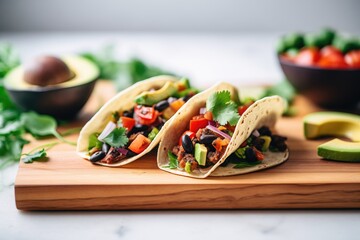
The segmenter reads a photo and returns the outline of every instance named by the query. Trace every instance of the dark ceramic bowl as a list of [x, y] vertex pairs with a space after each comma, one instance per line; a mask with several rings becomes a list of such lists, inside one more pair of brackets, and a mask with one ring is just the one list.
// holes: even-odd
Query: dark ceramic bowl
[[74, 77], [69, 81], [62, 83], [43, 87], [31, 85], [24, 81], [24, 66], [19, 66], [8, 73], [4, 80], [4, 86], [9, 93], [14, 102], [25, 111], [29, 111], [31, 110], [43, 114], [51, 115], [57, 119], [62, 119], [66, 120], [75, 118], [77, 114], [85, 104], [89, 98], [94, 88], [94, 86], [99, 75], [99, 69], [92, 63], [85, 59], [78, 56], [68, 56], [63, 58], [64, 61], [69, 67], [74, 74]]
[[305, 96], [319, 106], [329, 108], [351, 108], [360, 102], [360, 69], [327, 69], [316, 67], [298, 65], [278, 57], [280, 65], [286, 77], [299, 93]]
[[82, 108], [85, 104], [89, 98], [94, 88], [97, 79], [91, 81], [84, 84], [71, 87], [63, 88], [57, 88], [42, 90], [22, 90], [7, 88], [7, 92], [8, 91], [13, 101], [25, 111], [36, 111], [37, 113], [50, 115], [58, 119], [67, 120], [75, 118], [77, 114]]

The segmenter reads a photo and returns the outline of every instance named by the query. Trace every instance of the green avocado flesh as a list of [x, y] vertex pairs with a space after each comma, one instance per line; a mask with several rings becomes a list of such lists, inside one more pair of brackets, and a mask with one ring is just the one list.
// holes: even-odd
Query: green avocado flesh
[[203, 166], [207, 165], [206, 164], [207, 148], [202, 144], [196, 143], [195, 146], [195, 152], [194, 156], [199, 165]]
[[163, 87], [157, 90], [153, 91], [146, 91], [142, 93], [136, 97], [135, 101], [137, 104], [146, 105], [150, 106], [155, 104], [162, 100], [163, 100], [171, 96], [175, 93], [177, 92], [178, 88], [176, 84], [172, 82], [167, 82]]
[[344, 113], [336, 112], [318, 112], [307, 115], [304, 119], [304, 134], [307, 139], [312, 139], [321, 137], [326, 136], [333, 136], [344, 137], [348, 138], [353, 141], [360, 141], [360, 116], [353, 114]]
[[74, 74], [74, 77], [68, 81], [54, 85], [42, 87], [35, 85], [31, 85], [24, 81], [24, 67], [20, 66], [14, 69], [5, 76], [4, 83], [5, 87], [8, 89], [20, 91], [24, 90], [37, 91], [46, 89], [63, 88], [71, 87], [81, 85], [92, 81], [98, 78], [99, 74], [99, 70], [97, 66], [88, 60], [82, 57], [74, 55], [67, 56], [61, 57], [61, 61], [62, 59]]
[[348, 142], [338, 139], [334, 139], [330, 141], [323, 144], [318, 147], [318, 155], [326, 159], [338, 161], [353, 162], [360, 162], [360, 142]]

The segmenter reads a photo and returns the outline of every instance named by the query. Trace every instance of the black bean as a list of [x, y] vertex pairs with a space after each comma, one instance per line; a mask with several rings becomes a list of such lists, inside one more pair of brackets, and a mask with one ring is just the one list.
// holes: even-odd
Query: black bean
[[272, 136], [272, 134], [271, 130], [267, 127], [263, 126], [265, 127], [260, 127], [262, 128], [258, 129], [258, 133], [259, 132], [261, 136]]
[[189, 136], [185, 134], [184, 136], [183, 134], [182, 141], [182, 145], [184, 149], [187, 153], [193, 153], [194, 148], [190, 137]]
[[169, 108], [169, 102], [166, 100], [165, 100], [158, 102], [154, 107], [154, 109], [160, 112], [164, 111], [168, 106]]
[[123, 114], [124, 117], [128, 117], [133, 118], [133, 110], [129, 111], [124, 111]]
[[90, 156], [90, 161], [94, 163], [95, 162], [97, 162], [101, 160], [106, 156], [105, 152], [102, 151], [98, 151], [96, 152]]
[[132, 133], [138, 133], [136, 132], [146, 131], [149, 127], [146, 125], [139, 124], [135, 124], [135, 125], [132, 130]]
[[257, 137], [259, 138], [255, 138], [253, 141], [253, 146], [260, 151], [261, 151], [265, 142], [265, 140], [261, 138]]
[[249, 162], [256, 162], [257, 160], [255, 152], [252, 148], [246, 148], [245, 151], [246, 160]]
[[127, 151], [126, 157], [129, 157], [127, 158], [135, 156], [137, 154], [128, 149], [128, 153]]
[[107, 154], [110, 148], [110, 145], [106, 144], [108, 143], [103, 143], [102, 147], [102, 151], [106, 154]]
[[217, 140], [217, 136], [213, 135], [208, 135], [202, 134], [200, 137], [200, 143], [207, 145], [212, 144], [212, 143], [216, 138]]

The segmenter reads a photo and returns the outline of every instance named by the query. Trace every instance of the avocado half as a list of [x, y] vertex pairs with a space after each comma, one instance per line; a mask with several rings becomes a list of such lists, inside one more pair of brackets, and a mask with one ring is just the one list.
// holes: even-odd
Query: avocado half
[[29, 84], [24, 81], [24, 67], [20, 66], [14, 69], [5, 76], [4, 82], [4, 86], [15, 103], [24, 110], [27, 111], [32, 110], [42, 114], [50, 115], [58, 119], [73, 119], [85, 104], [89, 98], [93, 90], [99, 75], [99, 70], [97, 66], [85, 58], [78, 56], [66, 56], [61, 58], [66, 64], [74, 75], [71, 79], [65, 82], [53, 85], [43, 87]]

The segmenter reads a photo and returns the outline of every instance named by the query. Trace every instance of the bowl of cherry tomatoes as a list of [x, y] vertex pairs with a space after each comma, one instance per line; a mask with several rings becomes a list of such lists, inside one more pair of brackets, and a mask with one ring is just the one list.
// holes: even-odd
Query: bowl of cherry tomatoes
[[347, 38], [341, 36], [333, 30], [329, 29], [324, 29], [315, 34], [308, 34], [294, 33], [283, 36], [279, 41], [277, 51], [280, 65], [286, 77], [299, 93], [305, 96], [318, 105], [322, 107], [331, 108], [350, 108], [360, 102], [360, 39], [355, 37]]

